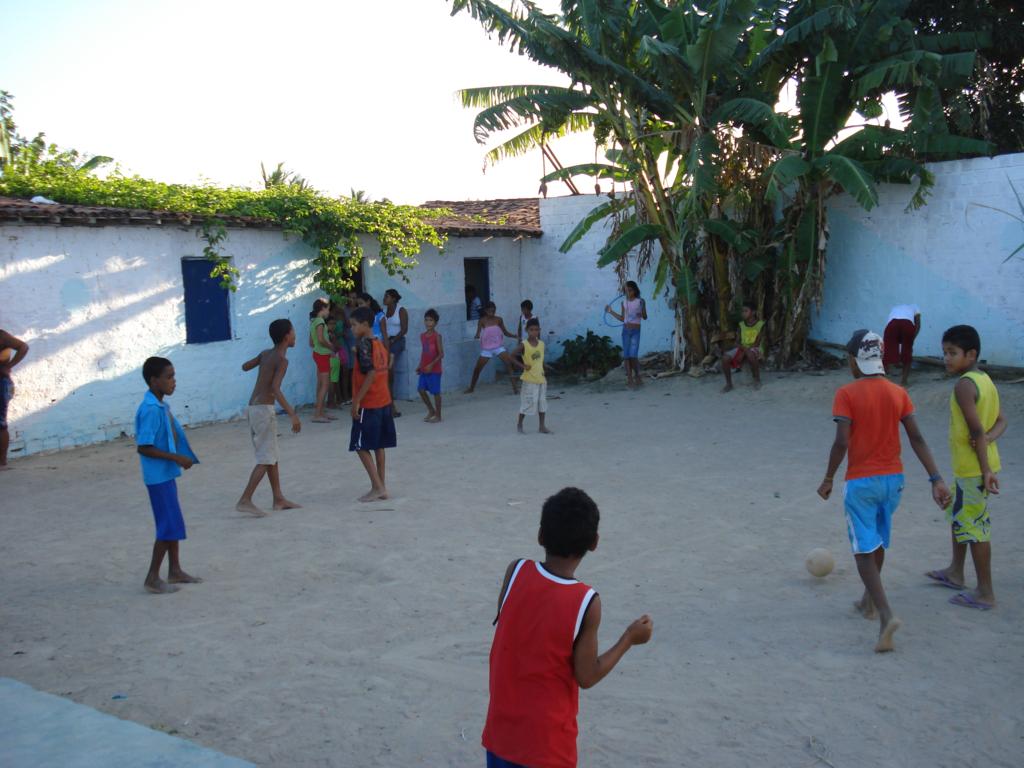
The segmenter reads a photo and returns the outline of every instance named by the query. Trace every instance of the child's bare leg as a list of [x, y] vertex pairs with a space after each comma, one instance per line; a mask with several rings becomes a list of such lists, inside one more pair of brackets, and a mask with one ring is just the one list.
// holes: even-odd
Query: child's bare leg
[[638, 386], [642, 386], [643, 384], [640, 371], [638, 358], [632, 358], [631, 360], [633, 365], [634, 377], [635, 384]]
[[302, 508], [300, 505], [285, 498], [281, 489], [278, 464], [268, 466], [267, 472], [273, 495], [273, 507], [275, 510], [296, 509]]
[[[866, 588], [860, 601], [854, 602], [854, 607], [860, 612], [865, 619], [872, 620], [878, 619], [878, 614], [871, 596]], [[880, 547], [872, 553], [879, 576], [884, 565], [885, 551], [884, 547]]]
[[315, 406], [312, 421], [320, 423], [324, 423], [330, 420], [324, 413], [325, 403], [329, 381], [329, 373], [317, 373], [317, 385], [315, 397]]
[[170, 541], [167, 548], [169, 559], [168, 582], [173, 584], [178, 583], [202, 583], [203, 579], [192, 576], [182, 570], [179, 559], [179, 541]]
[[439, 423], [442, 419], [442, 395], [439, 393], [434, 396], [435, 406], [435, 421]]
[[171, 593], [177, 591], [177, 587], [171, 586], [161, 579], [159, 575], [163, 560], [165, 555], [168, 551], [170, 542], [157, 540], [154, 543], [149, 571], [144, 582], [144, 587], [146, 591], [155, 594], [160, 594]]
[[524, 434], [523, 424], [525, 416], [521, 412], [518, 416], [517, 426], [517, 430], [520, 434]]
[[507, 352], [503, 352], [500, 356], [500, 358], [505, 364], [507, 369], [514, 394], [518, 394], [519, 390], [517, 379], [515, 375], [515, 369], [511, 357]]
[[386, 457], [384, 449], [377, 449], [375, 452], [375, 457], [377, 473], [380, 479], [381, 485], [385, 490], [385, 496], [386, 494]]
[[964, 569], [968, 545], [964, 543], [958, 543], [951, 527], [950, 529], [951, 539], [951, 558], [950, 565], [943, 569], [928, 572], [926, 575], [935, 580], [958, 588], [963, 586], [965, 582]]
[[996, 604], [992, 583], [991, 570], [991, 542], [970, 542], [971, 555], [977, 576], [977, 589], [974, 596], [978, 602], [992, 605]]
[[545, 434], [551, 434], [551, 430], [546, 427], [545, 420], [546, 412], [539, 412], [539, 432]]
[[436, 412], [434, 407], [430, 400], [429, 396], [426, 390], [418, 390], [421, 398], [428, 410], [427, 417], [423, 420], [430, 421], [434, 420], [436, 416]]
[[875, 651], [880, 653], [894, 650], [893, 635], [900, 628], [901, 623], [892, 613], [881, 581], [878, 563], [875, 553], [855, 554], [855, 559], [860, 577], [873, 604], [878, 612], [880, 623], [879, 639], [875, 647]]
[[248, 514], [258, 517], [266, 516], [266, 512], [255, 505], [252, 499], [254, 493], [259, 484], [262, 480], [268, 469], [268, 465], [257, 464], [254, 468], [250, 476], [248, 483], [236, 505], [236, 510]]
[[369, 451], [361, 450], [357, 454], [366, 471], [371, 482], [371, 490], [359, 498], [360, 501], [371, 501], [386, 497], [386, 490], [380, 477], [373, 457]]
[[732, 373], [732, 367], [733, 357], [728, 354], [724, 354], [722, 360], [722, 370], [726, 383], [721, 392], [726, 393], [733, 390]]
[[0, 430], [0, 468], [7, 468], [8, 466], [7, 460], [9, 444], [9, 430], [6, 428]]
[[489, 359], [481, 356], [477, 361], [473, 371], [470, 386], [463, 392], [467, 394], [471, 393], [475, 390], [480, 374], [485, 366], [487, 365]]
[[754, 383], [754, 388], [758, 390], [761, 386], [760, 371], [760, 359], [758, 355], [754, 354], [749, 354], [748, 358]]
[[342, 369], [340, 383], [342, 403], [347, 403], [351, 401], [351, 369], [344, 367]]

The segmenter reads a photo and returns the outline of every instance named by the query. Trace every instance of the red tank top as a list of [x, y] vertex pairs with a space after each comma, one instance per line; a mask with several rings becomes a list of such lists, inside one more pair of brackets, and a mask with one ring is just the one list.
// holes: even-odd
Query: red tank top
[[500, 610], [490, 656], [490, 702], [482, 740], [484, 748], [507, 761], [535, 768], [575, 768], [577, 761], [577, 721], [579, 688], [574, 675], [573, 647], [586, 610], [596, 593], [587, 584], [557, 577], [532, 560], [520, 560], [514, 570]]
[[438, 356], [438, 334], [435, 332], [431, 334], [423, 333], [420, 336], [422, 349], [420, 363], [421, 372], [425, 374], [438, 373], [442, 373], [441, 361], [437, 362], [434, 367], [428, 370], [427, 365]]

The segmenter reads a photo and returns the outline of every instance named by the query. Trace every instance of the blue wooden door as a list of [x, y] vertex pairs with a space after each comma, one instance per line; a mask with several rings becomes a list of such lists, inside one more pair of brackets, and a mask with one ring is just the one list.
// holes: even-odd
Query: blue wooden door
[[231, 339], [228, 289], [221, 287], [219, 279], [209, 277], [215, 262], [203, 259], [182, 259], [185, 307], [186, 337], [187, 343], [206, 343]]

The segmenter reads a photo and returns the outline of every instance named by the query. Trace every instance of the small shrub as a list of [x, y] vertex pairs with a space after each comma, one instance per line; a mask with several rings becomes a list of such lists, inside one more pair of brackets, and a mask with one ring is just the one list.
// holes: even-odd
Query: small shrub
[[589, 329], [586, 336], [577, 335], [575, 339], [563, 341], [563, 354], [556, 363], [557, 368], [567, 373], [586, 374], [591, 371], [603, 376], [621, 364], [621, 347], [613, 343], [609, 336], [599, 336]]

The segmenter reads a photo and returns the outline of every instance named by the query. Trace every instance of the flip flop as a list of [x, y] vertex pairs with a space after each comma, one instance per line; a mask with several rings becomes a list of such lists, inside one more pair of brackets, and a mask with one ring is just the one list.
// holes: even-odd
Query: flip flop
[[954, 605], [975, 609], [981, 611], [986, 611], [991, 610], [994, 606], [980, 601], [973, 597], [970, 593], [962, 592], [951, 598], [948, 602]]
[[950, 589], [961, 590], [964, 588], [964, 584], [957, 584], [949, 579], [948, 575], [943, 571], [934, 570], [926, 573], [925, 575], [930, 579], [942, 586]]

